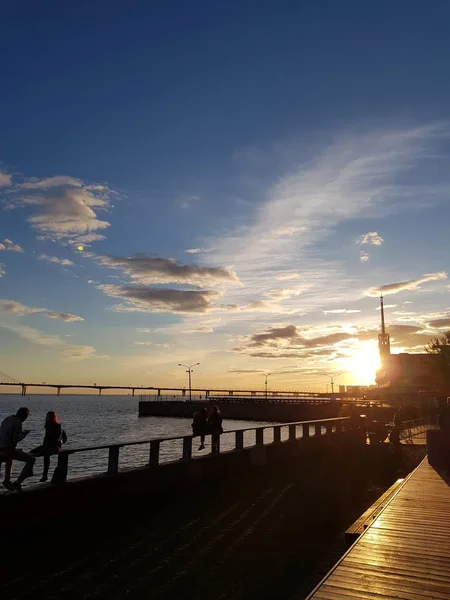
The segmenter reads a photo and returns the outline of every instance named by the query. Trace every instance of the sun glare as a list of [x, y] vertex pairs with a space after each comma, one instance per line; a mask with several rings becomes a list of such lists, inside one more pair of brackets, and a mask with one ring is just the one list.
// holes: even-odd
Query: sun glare
[[365, 385], [374, 384], [376, 372], [380, 365], [379, 360], [379, 355], [377, 347], [371, 346], [362, 346], [359, 348], [354, 350], [353, 354], [347, 358], [343, 359], [343, 365], [353, 380], [355, 384]]

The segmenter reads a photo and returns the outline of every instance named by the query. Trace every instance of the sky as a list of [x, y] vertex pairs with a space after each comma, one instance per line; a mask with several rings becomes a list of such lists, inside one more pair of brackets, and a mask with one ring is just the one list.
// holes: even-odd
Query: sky
[[450, 327], [449, 237], [450, 207], [450, 4], [445, 0], [287, 1], [163, 2], [105, 0], [72, 2], [19, 0], [3, 3], [0, 25], [0, 370], [22, 381], [82, 384], [186, 386], [186, 372], [178, 363], [194, 364], [193, 386], [263, 389], [265, 373], [269, 373], [269, 389], [325, 389], [334, 375], [336, 384], [373, 384], [376, 366], [380, 292], [384, 294], [392, 352], [421, 352], [429, 339]]

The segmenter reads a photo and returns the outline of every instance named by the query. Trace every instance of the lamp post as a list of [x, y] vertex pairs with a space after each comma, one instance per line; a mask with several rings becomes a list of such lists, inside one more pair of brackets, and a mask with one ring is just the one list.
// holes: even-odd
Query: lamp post
[[184, 367], [188, 370], [185, 371], [188, 373], [189, 381], [189, 400], [191, 403], [192, 399], [192, 393], [191, 378], [191, 374], [193, 371], [193, 367], [198, 365], [201, 363], [196, 363], [189, 366], [184, 364], [179, 363], [178, 366]]
[[325, 376], [330, 378], [331, 384], [331, 394], [334, 395], [334, 377], [337, 377], [341, 375], [342, 374], [330, 375], [325, 373], [321, 373], [321, 375]]
[[270, 373], [265, 373], [267, 374], [263, 374], [263, 376], [265, 379], [265, 397], [267, 401], [268, 391], [268, 377], [272, 374]]

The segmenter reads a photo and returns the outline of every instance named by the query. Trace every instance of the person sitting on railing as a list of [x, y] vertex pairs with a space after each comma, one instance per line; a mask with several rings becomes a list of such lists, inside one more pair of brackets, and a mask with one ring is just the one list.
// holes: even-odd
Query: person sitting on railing
[[212, 411], [208, 417], [208, 421], [209, 431], [212, 435], [213, 443], [213, 450], [216, 449], [214, 444], [217, 444], [218, 437], [223, 433], [222, 422], [222, 418], [221, 413], [217, 405], [212, 407]]
[[61, 425], [58, 421], [57, 414], [53, 411], [47, 412], [44, 426], [45, 434], [42, 446], [34, 449], [30, 452], [35, 456], [44, 456], [44, 468], [42, 477], [39, 482], [46, 482], [48, 478], [48, 473], [50, 465], [50, 456], [57, 454], [60, 450], [62, 446], [67, 440], [67, 436]]
[[198, 451], [205, 449], [205, 436], [208, 431], [208, 412], [206, 408], [202, 408], [199, 412], [194, 413], [193, 417], [193, 421], [191, 426], [193, 430], [193, 437], [200, 436], [201, 443]]
[[[35, 458], [30, 454], [21, 450], [16, 448], [17, 444], [25, 438], [28, 434], [30, 430], [23, 430], [22, 424], [28, 417], [30, 413], [29, 409], [25, 407], [20, 407], [16, 414], [5, 418], [1, 424], [0, 429], [0, 462], [6, 462], [5, 473], [5, 479], [3, 482], [4, 487], [11, 491], [22, 491], [21, 485], [24, 480], [33, 475], [33, 466], [35, 462]], [[25, 466], [14, 484], [10, 481], [13, 460], [25, 462]]]
[[450, 395], [446, 401], [446, 405], [441, 411], [439, 415], [439, 426], [446, 438], [450, 439]]

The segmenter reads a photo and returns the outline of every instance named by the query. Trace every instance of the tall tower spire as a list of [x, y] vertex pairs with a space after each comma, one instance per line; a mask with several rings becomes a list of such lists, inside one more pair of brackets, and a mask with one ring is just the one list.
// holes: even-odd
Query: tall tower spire
[[385, 326], [384, 309], [383, 296], [380, 296], [381, 322], [381, 332], [378, 336], [378, 343], [379, 349], [380, 363], [382, 364], [389, 355], [390, 357], [390, 337], [388, 333], [386, 333]]

